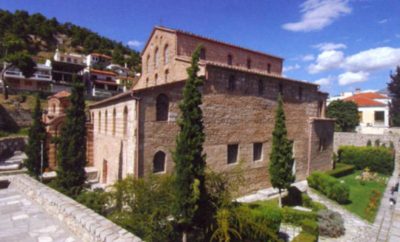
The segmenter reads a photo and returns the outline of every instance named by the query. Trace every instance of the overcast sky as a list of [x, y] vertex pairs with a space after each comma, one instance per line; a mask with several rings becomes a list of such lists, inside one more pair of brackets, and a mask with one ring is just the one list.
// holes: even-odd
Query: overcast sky
[[283, 57], [285, 61], [284, 66], [284, 75], [292, 78], [319, 83], [322, 90], [334, 95], [344, 91], [351, 91], [356, 88], [369, 89], [384, 89], [389, 79], [390, 71], [400, 64], [400, 0], [308, 0], [304, 1], [292, 0], [207, 0], [202, 1], [176, 0], [172, 1], [162, 0], [112, 0], [0, 0], [0, 8], [12, 11], [22, 9], [32, 13], [39, 12], [48, 17], [55, 17], [62, 22], [68, 21], [88, 28], [100, 34], [126, 44], [137, 50], [141, 50], [154, 25], [162, 25], [167, 27], [176, 28]]

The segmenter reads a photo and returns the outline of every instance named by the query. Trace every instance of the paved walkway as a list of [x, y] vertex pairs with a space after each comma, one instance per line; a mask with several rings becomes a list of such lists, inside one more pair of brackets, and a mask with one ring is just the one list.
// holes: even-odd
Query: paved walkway
[[14, 155], [8, 158], [3, 161], [0, 161], [0, 171], [18, 170], [24, 159], [28, 158], [27, 157], [24, 153], [18, 151], [14, 153]]
[[29, 199], [23, 194], [13, 188], [9, 187], [5, 189], [0, 189], [0, 241], [9, 242], [67, 242], [80, 241], [68, 230], [57, 220], [47, 213], [37, 204]]

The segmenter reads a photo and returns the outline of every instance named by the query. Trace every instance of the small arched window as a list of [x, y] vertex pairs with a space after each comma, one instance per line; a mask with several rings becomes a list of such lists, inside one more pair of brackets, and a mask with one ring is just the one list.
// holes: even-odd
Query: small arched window
[[154, 54], [154, 65], [156, 69], [159, 65], [159, 53], [158, 48], [156, 48]]
[[235, 77], [234, 75], [230, 75], [229, 77], [228, 84], [228, 90], [232, 91], [236, 89], [236, 82]]
[[160, 94], [157, 96], [156, 103], [156, 121], [167, 121], [168, 119], [169, 105], [169, 101], [168, 97], [164, 94]]
[[114, 107], [113, 111], [112, 124], [112, 135], [115, 135], [116, 131], [116, 111]]
[[201, 48], [200, 53], [200, 59], [205, 60], [206, 60], [206, 49], [205, 48]]
[[158, 74], [156, 72], [155, 77], [155, 85], [157, 85], [158, 81]]
[[52, 106], [52, 113], [55, 114], [56, 114], [56, 106], [54, 103]]
[[149, 82], [149, 78], [146, 78], [146, 87], [148, 87]]
[[165, 69], [165, 73], [164, 76], [165, 82], [168, 82], [169, 72], [168, 68], [166, 71]]
[[271, 73], [271, 65], [272, 64], [268, 63], [267, 68], [267, 72], [270, 73]]
[[251, 69], [251, 60], [249, 57], [247, 60], [247, 69]]
[[105, 124], [104, 129], [105, 134], [107, 134], [107, 130], [108, 126], [107, 128], [108, 124], [108, 113], [106, 109], [105, 114], [105, 118], [104, 116], [105, 120]]
[[147, 55], [146, 64], [146, 72], [149, 73], [150, 72], [150, 68], [149, 70], [150, 67], [149, 65], [150, 59], [150, 55]]
[[166, 46], [165, 44], [163, 57], [164, 61], [164, 65], [169, 63], [169, 55], [168, 50], [169, 48], [168, 43]]
[[125, 137], [127, 135], [127, 131], [128, 117], [128, 110], [126, 106], [124, 107], [123, 116], [123, 133]]
[[153, 162], [153, 173], [157, 173], [164, 172], [165, 170], [165, 160], [166, 156], [164, 152], [163, 151], [159, 151], [154, 155]]
[[232, 65], [233, 61], [233, 58], [231, 54], [228, 54], [227, 59], [227, 63], [228, 65]]
[[98, 115], [98, 131], [100, 134], [101, 130], [101, 113], [99, 110]]

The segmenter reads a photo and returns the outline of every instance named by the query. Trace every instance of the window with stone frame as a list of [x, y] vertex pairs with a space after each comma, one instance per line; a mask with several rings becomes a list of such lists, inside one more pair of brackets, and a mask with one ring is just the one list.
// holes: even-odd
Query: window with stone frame
[[267, 65], [267, 72], [270, 73], [271, 73], [271, 65], [269, 62]]
[[159, 151], [154, 155], [153, 162], [153, 173], [160, 173], [165, 172], [165, 169], [166, 155], [163, 151]]
[[229, 65], [233, 65], [233, 56], [230, 54], [228, 54], [227, 59], [227, 64]]
[[249, 57], [247, 60], [247, 69], [251, 69], [251, 60]]
[[166, 69], [164, 74], [164, 78], [165, 82], [168, 82], [169, 75], [169, 71], [170, 70]]
[[145, 69], [146, 73], [149, 73], [150, 71], [149, 67], [150, 69], [149, 61], [150, 63], [150, 55], [147, 55], [146, 62], [146, 69], [145, 67], [146, 71]]
[[259, 142], [255, 143], [253, 143], [253, 161], [261, 161], [263, 157], [263, 143]]
[[169, 52], [168, 54], [169, 49], [169, 45], [167, 43], [164, 48], [163, 57], [164, 61], [164, 65], [168, 64], [169, 62]]
[[128, 120], [128, 110], [126, 106], [125, 105], [123, 112], [123, 132], [124, 136], [127, 136], [127, 132], [128, 128], [127, 130]]
[[98, 115], [98, 131], [100, 134], [101, 130], [101, 113], [99, 110]]
[[228, 81], [228, 90], [230, 91], [234, 91], [236, 88], [236, 79], [234, 75], [230, 75]]
[[166, 121], [168, 120], [169, 106], [169, 98], [164, 94], [159, 94], [156, 99], [156, 121]]
[[227, 147], [227, 163], [229, 164], [233, 164], [238, 162], [238, 151], [239, 145], [237, 144], [229, 144]]
[[200, 53], [200, 59], [202, 60], [206, 60], [206, 50], [203, 46], [203, 48], [201, 48]]
[[159, 52], [158, 48], [156, 48], [154, 54], [154, 64], [155, 68], [158, 68], [159, 64]]
[[300, 102], [303, 98], [303, 87], [300, 86], [298, 89], [298, 100], [300, 100]]
[[105, 114], [105, 118], [104, 116], [105, 122], [104, 129], [104, 133], [107, 134], [107, 130], [108, 126], [107, 128], [108, 124], [108, 113], [106, 109]]
[[265, 88], [265, 87], [264, 83], [262, 79], [259, 79], [258, 82], [258, 94], [260, 95], [264, 94]]
[[280, 83], [278, 85], [278, 91], [281, 96], [283, 96], [283, 85], [284, 84]]
[[116, 110], [114, 107], [113, 111], [112, 122], [112, 135], [114, 136], [116, 132]]

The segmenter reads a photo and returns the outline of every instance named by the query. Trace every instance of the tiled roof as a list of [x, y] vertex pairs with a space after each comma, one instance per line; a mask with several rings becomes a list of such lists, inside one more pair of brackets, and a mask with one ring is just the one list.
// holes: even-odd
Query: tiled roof
[[99, 74], [108, 75], [116, 76], [117, 74], [111, 71], [107, 71], [95, 69], [90, 69], [90, 72]]
[[110, 56], [99, 53], [91, 53], [92, 56], [96, 56], [108, 59], [112, 59], [112, 57], [110, 57]]
[[368, 95], [364, 96], [365, 95], [358, 95], [359, 94], [343, 99], [346, 101], [352, 101], [356, 103], [359, 107], [378, 107], [387, 106], [384, 103], [376, 101], [372, 98], [369, 98]]
[[379, 93], [373, 92], [368, 92], [364, 93], [359, 93], [352, 96], [359, 96], [372, 99], [387, 99], [388, 97]]
[[69, 95], [71, 94], [67, 91], [61, 91], [51, 96], [50, 98], [54, 97], [55, 98], [63, 98], [71, 96]]

